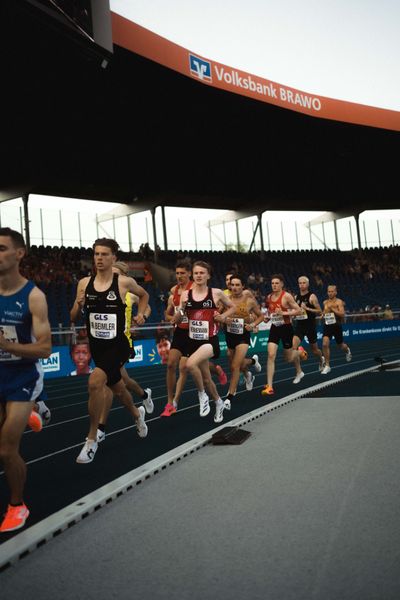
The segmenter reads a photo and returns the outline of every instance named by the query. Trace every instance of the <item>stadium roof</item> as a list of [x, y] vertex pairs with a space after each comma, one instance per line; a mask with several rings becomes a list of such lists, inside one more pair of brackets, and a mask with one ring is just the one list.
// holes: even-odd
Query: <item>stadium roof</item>
[[102, 57], [64, 36], [46, 21], [20, 9], [23, 4], [20, 0], [6, 1], [2, 8], [6, 31], [3, 37], [3, 94], [0, 194], [2, 200], [30, 193], [111, 201], [148, 208], [160, 205], [212, 208], [258, 213], [265, 210], [316, 210], [356, 212], [368, 209], [399, 208], [397, 166], [400, 147], [400, 136], [398, 132], [312, 117], [207, 86], [117, 46], [105, 69], [101, 65]]

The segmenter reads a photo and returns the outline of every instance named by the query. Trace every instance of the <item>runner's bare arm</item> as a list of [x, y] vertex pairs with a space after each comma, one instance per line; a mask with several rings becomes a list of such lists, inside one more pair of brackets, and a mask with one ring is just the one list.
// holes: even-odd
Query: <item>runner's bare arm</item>
[[121, 283], [125, 287], [126, 285], [126, 291], [135, 294], [139, 298], [137, 315], [132, 318], [132, 321], [138, 325], [142, 325], [145, 321], [144, 316], [146, 308], [148, 305], [149, 295], [147, 291], [141, 286], [131, 277], [123, 277]]
[[253, 299], [249, 303], [248, 308], [250, 312], [255, 314], [256, 315], [256, 319], [250, 323], [246, 324], [245, 326], [248, 331], [250, 331], [256, 329], [259, 324], [264, 321], [264, 315], [261, 311], [259, 304]]
[[218, 307], [218, 304], [222, 304], [226, 310], [222, 313], [214, 315], [214, 320], [218, 322], [225, 323], [226, 319], [234, 315], [236, 308], [227, 295], [223, 293], [221, 289], [217, 288], [213, 288], [212, 291], [214, 302]]
[[75, 301], [70, 311], [70, 317], [71, 323], [75, 323], [79, 316], [80, 318], [84, 306], [85, 298], [85, 294], [86, 288], [91, 277], [83, 277], [78, 283], [76, 297]]
[[310, 303], [313, 304], [313, 308], [309, 307], [304, 303], [301, 304], [301, 307], [305, 309], [308, 313], [309, 312], [317, 314], [321, 314], [322, 312], [317, 296], [315, 294], [311, 294], [310, 297]]
[[23, 344], [11, 341], [7, 341], [2, 332], [0, 327], [0, 349], [22, 358], [36, 359], [49, 357], [51, 353], [51, 331], [48, 319], [48, 311], [46, 298], [43, 292], [37, 288], [34, 288], [29, 295], [29, 308], [32, 315], [32, 330], [35, 341], [31, 343]]
[[275, 310], [276, 314], [280, 314], [283, 316], [293, 316], [298, 315], [302, 313], [302, 310], [295, 301], [292, 295], [286, 292], [283, 298], [284, 298], [285, 305], [286, 305], [283, 310]]

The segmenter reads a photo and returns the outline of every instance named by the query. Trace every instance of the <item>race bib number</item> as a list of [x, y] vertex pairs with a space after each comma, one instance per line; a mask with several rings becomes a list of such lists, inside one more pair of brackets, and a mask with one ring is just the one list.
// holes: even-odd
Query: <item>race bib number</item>
[[194, 340], [209, 340], [209, 322], [201, 320], [189, 320], [189, 337]]
[[[189, 321], [187, 316], [186, 314], [181, 318], [180, 323], [181, 324], [185, 323], [186, 325]], [[174, 310], [175, 314], [179, 311], [179, 306], [174, 306]]]
[[117, 333], [117, 314], [90, 313], [89, 317], [90, 329], [91, 336], [97, 339], [112, 339], [116, 337]]
[[296, 315], [295, 319], [298, 320], [304, 320], [308, 319], [308, 315], [306, 310], [304, 309], [302, 309], [302, 313], [300, 315]]
[[282, 315], [277, 314], [273, 313], [271, 316], [271, 320], [272, 324], [276, 326], [280, 326], [284, 325], [284, 319]]
[[325, 313], [324, 318], [326, 326], [327, 325], [331, 325], [336, 323], [336, 318], [334, 313], [332, 312], [330, 313]]
[[[7, 341], [13, 343], [17, 343], [18, 339], [15, 326], [7, 326], [1, 325], [0, 330]], [[10, 361], [21, 360], [21, 357], [16, 356], [7, 351], [0, 349], [0, 361]]]
[[243, 334], [244, 330], [244, 319], [242, 318], [232, 318], [230, 322], [227, 325], [227, 330], [229, 333], [236, 334]]

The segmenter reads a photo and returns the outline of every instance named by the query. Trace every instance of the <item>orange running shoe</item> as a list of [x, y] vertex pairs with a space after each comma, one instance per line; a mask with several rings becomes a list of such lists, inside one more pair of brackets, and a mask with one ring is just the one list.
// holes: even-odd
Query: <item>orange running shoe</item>
[[160, 415], [160, 417], [169, 417], [175, 414], [176, 414], [177, 410], [175, 406], [173, 404], [167, 403], [165, 407], [163, 412]]
[[301, 360], [307, 360], [308, 358], [308, 352], [301, 346], [298, 347], [299, 355]]
[[217, 365], [216, 368], [218, 375], [218, 379], [220, 384], [222, 385], [226, 385], [227, 381], [227, 376], [226, 374], [220, 365]]
[[29, 511], [25, 504], [17, 506], [13, 506], [9, 505], [6, 514], [2, 523], [0, 527], [0, 532], [6, 532], [13, 531], [22, 527], [25, 525], [25, 522], [29, 515]]
[[261, 392], [261, 394], [265, 396], [266, 395], [274, 395], [274, 390], [272, 386], [269, 386], [267, 383], [267, 386], [266, 384]]
[[42, 430], [43, 426], [43, 422], [42, 418], [39, 413], [33, 410], [30, 415], [28, 421], [28, 426], [35, 432], [39, 432]]

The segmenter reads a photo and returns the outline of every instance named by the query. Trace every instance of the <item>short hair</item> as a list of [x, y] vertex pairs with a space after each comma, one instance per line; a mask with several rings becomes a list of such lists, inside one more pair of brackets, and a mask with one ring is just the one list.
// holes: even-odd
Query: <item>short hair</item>
[[189, 258], [182, 258], [184, 259], [180, 259], [176, 262], [175, 269], [180, 268], [182, 268], [189, 272], [191, 271], [192, 267], [191, 262]]
[[3, 227], [1, 228], [0, 229], [0, 236], [9, 237], [10, 237], [12, 241], [15, 248], [22, 248], [26, 251], [26, 244], [24, 239], [21, 233], [8, 227]]
[[204, 261], [198, 260], [200, 261], [195, 261], [192, 266], [192, 270], [194, 270], [195, 267], [198, 266], [202, 268], [207, 269], [210, 275], [212, 274], [212, 268], [210, 264]]
[[235, 273], [230, 278], [230, 280], [231, 284], [233, 279], [238, 279], [241, 283], [244, 288], [245, 286], [245, 280], [243, 276], [239, 274]]
[[298, 282], [301, 279], [305, 279], [308, 284], [309, 284], [309, 278], [307, 276], [303, 275], [302, 275], [298, 277]]
[[283, 275], [278, 273], [279, 274], [273, 274], [271, 277], [271, 282], [274, 279], [279, 279], [283, 284], [285, 280], [284, 279]]
[[113, 268], [115, 268], [119, 270], [123, 275], [128, 276], [129, 271], [129, 267], [128, 264], [122, 261], [117, 261], [113, 264]]
[[96, 239], [93, 245], [93, 249], [94, 251], [97, 246], [102, 246], [106, 247], [110, 249], [113, 255], [117, 254], [119, 250], [119, 246], [117, 242], [113, 239], [107, 238], [98, 238], [100, 239]]

